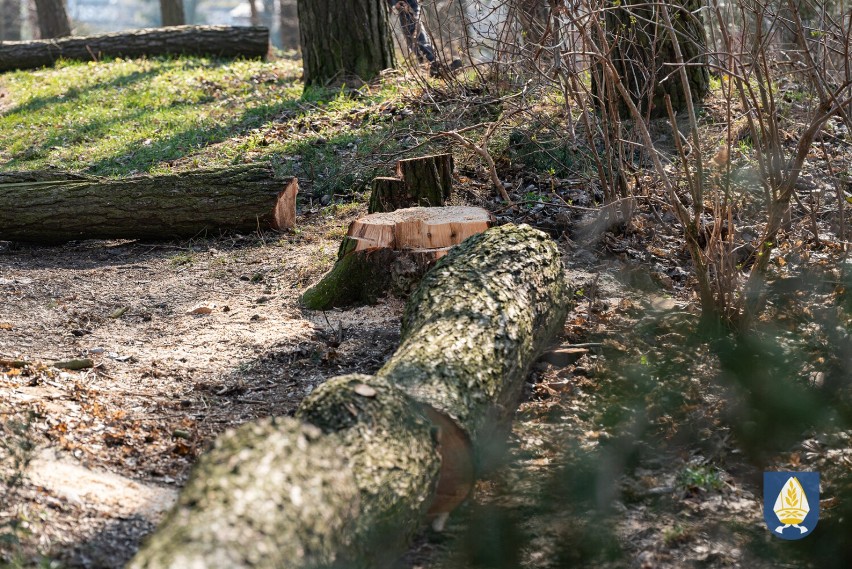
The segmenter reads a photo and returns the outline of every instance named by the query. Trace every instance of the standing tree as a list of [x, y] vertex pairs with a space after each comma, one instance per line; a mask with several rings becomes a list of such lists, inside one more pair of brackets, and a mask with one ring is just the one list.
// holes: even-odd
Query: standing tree
[[[669, 95], [674, 111], [687, 109], [686, 93], [678, 72], [680, 66], [685, 66], [690, 91], [694, 102], [700, 101], [709, 91], [709, 73], [707, 65], [707, 41], [700, 11], [703, 2], [699, 0], [671, 0], [659, 3], [649, 3], [645, 0], [608, 0], [610, 7], [606, 12], [605, 23], [608, 46], [602, 52], [609, 53], [615, 70], [643, 114], [650, 110], [650, 117], [666, 117], [665, 95]], [[602, 101], [620, 100], [609, 89], [597, 92]], [[672, 39], [673, 35], [679, 47], [680, 57]], [[626, 116], [626, 107], [621, 106], [620, 113]], [[665, 17], [661, 10], [668, 10], [669, 18]]]
[[0, 41], [17, 41], [21, 39], [21, 4], [20, 0], [0, 0]]
[[333, 0], [298, 0], [297, 4], [304, 73], [305, 85], [338, 85], [346, 83], [369, 81], [377, 76], [382, 70], [393, 67], [393, 46], [387, 20], [387, 3], [383, 0], [351, 0], [344, 2]]
[[177, 26], [186, 24], [183, 5], [183, 0], [160, 0], [162, 26]]
[[47, 39], [63, 37], [71, 35], [71, 28], [63, 0], [35, 0], [41, 39]]
[[248, 3], [250, 11], [250, 22], [252, 26], [260, 26], [260, 19], [256, 3], [255, 4], [256, 0], [248, 0]]
[[299, 33], [297, 11], [296, 0], [279, 0], [280, 30], [280, 35], [281, 45], [283, 49], [299, 49]]

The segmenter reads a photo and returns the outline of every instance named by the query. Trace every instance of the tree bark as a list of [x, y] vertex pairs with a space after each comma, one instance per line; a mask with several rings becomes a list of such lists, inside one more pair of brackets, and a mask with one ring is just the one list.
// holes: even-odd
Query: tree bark
[[[652, 118], [667, 117], [665, 96], [669, 95], [675, 112], [686, 109], [686, 96], [678, 71], [678, 63], [670, 36], [658, 9], [668, 9], [680, 44], [693, 101], [700, 102], [709, 90], [709, 71], [707, 65], [707, 42], [700, 11], [702, 4], [701, 0], [677, 0], [662, 4], [653, 5], [640, 0], [622, 0], [618, 6], [606, 11], [605, 22], [613, 64], [640, 111], [644, 114], [649, 111]], [[596, 96], [600, 106], [606, 101], [620, 101], [620, 97], [605, 85], [596, 84]], [[619, 103], [618, 113], [625, 117], [629, 115], [626, 105]]]
[[21, 5], [20, 0], [0, 0], [0, 42], [5, 41], [19, 41], [21, 38], [21, 27], [22, 23], [21, 16]]
[[434, 263], [448, 252], [449, 248], [470, 236], [484, 231], [490, 226], [491, 216], [485, 209], [470, 207], [444, 207], [440, 208], [408, 208], [389, 213], [372, 214], [352, 222], [338, 252], [338, 258], [332, 269], [316, 284], [303, 293], [300, 300], [308, 309], [321, 310], [355, 304], [371, 304], [388, 291], [399, 297], [407, 297]]
[[359, 84], [375, 79], [382, 70], [393, 67], [393, 50], [391, 34], [388, 26], [386, 2], [378, 0], [352, 0], [345, 2], [334, 0], [298, 0], [297, 4], [305, 85], [332, 86]]
[[282, 49], [299, 49], [300, 45], [298, 17], [297, 12], [296, 0], [279, 0], [280, 26], [280, 36]]
[[81, 239], [159, 239], [186, 238], [222, 230], [252, 232], [260, 229], [277, 228], [275, 212], [285, 183], [274, 178], [270, 169], [259, 166], [244, 166], [161, 176], [113, 180], [59, 173], [0, 173], [0, 240], [52, 243]]
[[186, 24], [184, 9], [182, 0], [160, 0], [161, 18], [161, 25], [165, 27], [174, 26], [180, 26]]
[[441, 154], [397, 161], [397, 178], [387, 178], [381, 177], [374, 179], [368, 209], [369, 213], [388, 212], [399, 209], [419, 206], [428, 207], [441, 207], [450, 198], [452, 191], [452, 175], [454, 167], [452, 154]]
[[64, 4], [64, 0], [35, 0], [41, 38], [46, 39], [65, 37], [71, 34], [70, 24]]
[[256, 3], [255, 4], [256, 0], [247, 0], [249, 5], [250, 13], [250, 22], [252, 26], [260, 26], [260, 21]]
[[[406, 308], [401, 349], [375, 377], [352, 375], [331, 379], [306, 398], [293, 419], [269, 419], [225, 433], [199, 462], [175, 508], [127, 567], [141, 569], [202, 567], [320, 569], [380, 569], [399, 557], [428, 509], [438, 514], [452, 507], [448, 502], [435, 507], [441, 496], [454, 496], [453, 506], [472, 481], [455, 479], [475, 450], [492, 445], [494, 421], [506, 421], [514, 411], [526, 374], [537, 356], [563, 324], [569, 296], [557, 247], [542, 233], [528, 227], [504, 226], [473, 237], [452, 251], [426, 278]], [[446, 452], [457, 432], [465, 452]], [[444, 487], [447, 481], [462, 485], [462, 491]]]
[[75, 37], [49, 41], [9, 42], [0, 45], [0, 72], [13, 70], [38, 68], [51, 65], [59, 58], [85, 60], [93, 60], [105, 57], [132, 57], [174, 55], [191, 55], [221, 57], [239, 57], [250, 58], [265, 57], [268, 51], [269, 32], [267, 28], [256, 27], [208, 26], [181, 26], [170, 28], [143, 29], [127, 32], [113, 33], [84, 37]]

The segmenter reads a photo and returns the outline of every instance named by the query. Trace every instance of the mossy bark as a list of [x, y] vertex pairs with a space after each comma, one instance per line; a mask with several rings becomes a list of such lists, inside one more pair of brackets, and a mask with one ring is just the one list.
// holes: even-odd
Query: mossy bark
[[399, 251], [388, 248], [380, 248], [355, 251], [357, 240], [346, 237], [342, 240], [338, 253], [338, 258], [331, 270], [316, 284], [304, 292], [300, 298], [303, 305], [311, 310], [323, 310], [356, 304], [372, 304], [389, 291], [399, 296], [407, 296], [436, 260], [435, 252], [426, 251]]
[[445, 421], [463, 431], [466, 450], [494, 442], [493, 426], [511, 418], [529, 366], [563, 324], [569, 296], [557, 248], [543, 233], [528, 227], [503, 226], [469, 239], [446, 256], [424, 280], [408, 304], [404, 315], [402, 347], [375, 377], [353, 375], [334, 378], [313, 392], [300, 406], [295, 419], [269, 419], [225, 433], [199, 462], [175, 509], [129, 565], [129, 569], [184, 569], [216, 567], [267, 569], [383, 568], [399, 557], [428, 510], [448, 511], [454, 504], [435, 510], [434, 500], [456, 457], [443, 451]]
[[386, 2], [379, 0], [351, 0], [344, 2], [333, 0], [299, 0], [297, 2], [305, 85], [329, 86], [350, 85], [371, 81], [383, 70], [394, 66], [392, 39], [388, 25]]
[[561, 329], [568, 308], [569, 294], [558, 249], [548, 235], [527, 226], [504, 225], [474, 236], [450, 250], [425, 277], [407, 303], [402, 326], [402, 344], [378, 374], [391, 380], [416, 400], [451, 418], [465, 432], [477, 454], [477, 463], [482, 468], [489, 464], [492, 451], [500, 447], [521, 393], [524, 378], [535, 359]]
[[207, 170], [160, 176], [112, 180], [64, 173], [42, 172], [0, 173], [0, 240], [10, 240], [53, 243], [79, 239], [112, 239], [119, 238], [164, 239], [193, 237], [220, 230], [253, 231], [270, 228], [274, 221], [275, 207], [284, 182], [274, 178], [271, 169], [261, 166], [242, 166], [232, 168]]
[[40, 40], [21, 42], [3, 42], [0, 46], [0, 72], [22, 69], [33, 69], [52, 65], [61, 58], [88, 61], [97, 60], [104, 57], [150, 57], [168, 55], [195, 55], [199, 56], [256, 58], [265, 57], [269, 48], [269, 30], [263, 27], [211, 26], [178, 26], [166, 28], [145, 29], [80, 37], [72, 37], [50, 40]]
[[[709, 70], [707, 66], [707, 41], [700, 10], [702, 6], [701, 0], [676, 0], [661, 4], [652, 5], [640, 0], [623, 0], [606, 11], [605, 24], [611, 49], [610, 57], [622, 81], [642, 114], [647, 112], [650, 104], [650, 118], [667, 117], [665, 95], [670, 96], [673, 109], [677, 112], [686, 109], [686, 95], [678, 71], [678, 62], [670, 35], [658, 10], [668, 9], [686, 66], [689, 87], [694, 102], [700, 102], [709, 90]], [[596, 98], [600, 106], [609, 101], [615, 103], [622, 100], [612, 88], [595, 82]], [[619, 115], [629, 117], [626, 104], [621, 102], [617, 104]]]
[[449, 154], [440, 154], [397, 161], [397, 178], [381, 177], [374, 179], [368, 209], [368, 213], [388, 212], [411, 207], [441, 207], [451, 197], [454, 165], [453, 155]]
[[219, 438], [212, 450], [202, 457], [173, 511], [127, 567], [131, 569], [251, 568], [300, 568], [371, 569], [384, 566], [393, 559], [419, 526], [434, 488], [440, 461], [430, 424], [409, 398], [384, 379], [353, 375], [334, 378], [313, 392], [302, 404], [295, 419], [275, 418], [246, 425]]

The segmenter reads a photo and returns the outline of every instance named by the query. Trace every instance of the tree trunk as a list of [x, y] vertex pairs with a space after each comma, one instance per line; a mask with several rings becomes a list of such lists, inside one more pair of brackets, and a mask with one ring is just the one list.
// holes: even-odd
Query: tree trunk
[[20, 0], [0, 0], [0, 41], [19, 41], [21, 38], [21, 28], [22, 24], [21, 15], [21, 4]]
[[260, 26], [260, 20], [256, 4], [256, 0], [247, 0], [249, 5], [250, 13], [250, 22], [252, 26]]
[[210, 232], [229, 230], [248, 232], [278, 227], [276, 213], [285, 183], [275, 179], [269, 168], [258, 166], [243, 166], [234, 168], [191, 172], [171, 175], [114, 180], [51, 172], [0, 173], [0, 240], [25, 241], [51, 243], [82, 239], [158, 239], [187, 238]]
[[64, 0], [35, 0], [38, 16], [40, 35], [41, 39], [47, 39], [65, 37], [71, 34], [70, 23], [64, 5]]
[[[703, 3], [699, 0], [680, 0], [662, 4], [652, 5], [640, 0], [623, 0], [615, 7], [606, 11], [605, 22], [608, 40], [612, 48], [611, 57], [618, 73], [643, 115], [649, 111], [652, 118], [666, 117], [665, 95], [669, 95], [675, 112], [686, 109], [686, 96], [678, 71], [678, 63], [671, 39], [659, 10], [667, 7], [676, 32], [686, 67], [693, 102], [700, 102], [709, 91], [709, 73], [707, 65], [707, 42], [700, 10]], [[620, 97], [605, 85], [597, 84], [596, 94], [599, 101], [620, 101]], [[626, 104], [620, 103], [618, 110], [623, 117], [628, 115]]]
[[351, 0], [344, 2], [333, 0], [297, 0], [305, 85], [333, 86], [360, 84], [376, 78], [382, 70], [393, 67], [393, 50], [391, 36], [388, 26], [386, 2], [379, 0]]
[[164, 27], [185, 25], [186, 23], [183, 5], [183, 0], [160, 0], [161, 24]]
[[[401, 347], [375, 377], [352, 375], [331, 379], [304, 400], [293, 419], [267, 419], [221, 435], [211, 452], [201, 458], [175, 508], [128, 566], [132, 569], [203, 567], [317, 569], [380, 569], [399, 557], [429, 507], [434, 515], [447, 512], [470, 490], [472, 453], [493, 444], [495, 423], [510, 419], [532, 362], [563, 324], [569, 297], [557, 247], [541, 231], [506, 225], [473, 237], [447, 255], [425, 279], [406, 308]], [[451, 502], [441, 502], [441, 496], [452, 496]]]
[[368, 209], [369, 213], [393, 211], [397, 209], [420, 206], [429, 207], [440, 207], [450, 198], [452, 191], [452, 177], [454, 166], [452, 154], [440, 154], [397, 161], [397, 178], [386, 178], [382, 177], [374, 179]]
[[371, 304], [388, 291], [400, 297], [408, 296], [431, 266], [452, 247], [470, 236], [486, 230], [490, 226], [491, 216], [485, 209], [472, 207], [444, 207], [440, 208], [412, 208], [368, 215], [353, 222], [341, 244], [335, 265], [319, 282], [302, 294], [301, 301], [309, 309], [320, 310], [361, 303]]
[[296, 0], [279, 0], [280, 30], [280, 36], [282, 49], [299, 49], [299, 29]]
[[267, 28], [220, 26], [183, 26], [179, 27], [146, 29], [84, 37], [75, 37], [49, 41], [11, 42], [0, 45], [0, 72], [18, 69], [33, 69], [51, 65], [60, 58], [68, 59], [91, 60], [103, 57], [135, 57], [169, 55], [191, 55], [221, 57], [238, 57], [251, 58], [264, 57], [268, 51], [269, 32]]

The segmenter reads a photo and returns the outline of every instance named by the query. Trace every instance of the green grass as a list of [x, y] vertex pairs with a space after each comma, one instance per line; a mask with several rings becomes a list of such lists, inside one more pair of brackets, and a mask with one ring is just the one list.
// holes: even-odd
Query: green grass
[[192, 154], [209, 145], [258, 127], [286, 109], [295, 107], [302, 93], [295, 62], [284, 60], [272, 63], [256, 61], [221, 61], [195, 58], [167, 59], [114, 60], [88, 63], [64, 62], [53, 68], [3, 75], [0, 82], [6, 92], [7, 107], [0, 114], [0, 137], [5, 143], [0, 151], [0, 167], [7, 170], [25, 170], [52, 167], [101, 175], [120, 175], [166, 168], [170, 162]]
[[416, 102], [417, 85], [408, 85], [402, 77], [358, 89], [327, 90], [313, 89], [302, 92], [300, 61], [284, 58], [271, 61], [230, 61], [202, 58], [154, 58], [92, 62], [59, 62], [55, 67], [0, 75], [0, 171], [55, 169], [111, 177], [169, 173], [255, 162], [269, 163], [280, 177], [298, 176], [303, 185], [302, 196], [362, 192], [374, 176], [391, 174], [394, 161], [410, 152], [425, 153], [442, 149], [441, 142], [431, 142], [421, 134], [415, 139], [409, 133], [442, 130], [482, 120], [475, 112], [422, 105]]
[[5, 92], [0, 112], [0, 171], [56, 169], [113, 177], [147, 173], [160, 173], [257, 161], [270, 161], [282, 175], [306, 175], [328, 185], [328, 194], [358, 180], [358, 168], [349, 168], [340, 157], [342, 148], [354, 157], [395, 148], [382, 142], [382, 117], [368, 115], [349, 121], [358, 109], [378, 105], [399, 95], [394, 84], [368, 90], [332, 92], [314, 89], [303, 94], [298, 61], [290, 59], [271, 61], [224, 61], [202, 58], [157, 59], [115, 60], [96, 62], [60, 62], [56, 67], [0, 75], [0, 90]]

